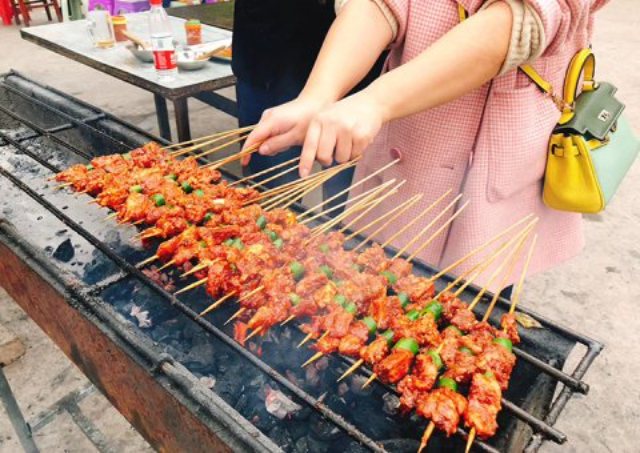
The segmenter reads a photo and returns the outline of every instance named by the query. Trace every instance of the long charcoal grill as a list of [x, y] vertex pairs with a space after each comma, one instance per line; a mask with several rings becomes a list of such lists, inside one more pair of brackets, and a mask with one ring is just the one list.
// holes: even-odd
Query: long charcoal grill
[[[363, 369], [346, 383], [338, 384], [334, 381], [353, 361], [343, 357], [325, 358], [307, 370], [299, 366], [312, 352], [294, 347], [303, 336], [296, 326], [274, 328], [265, 339], [245, 349], [233, 340], [233, 328], [222, 324], [238, 306], [230, 303], [202, 319], [196, 315], [211, 302], [202, 288], [175, 299], [168, 290], [170, 281], [159, 282], [133, 265], [149, 256], [155, 249], [142, 249], [130, 240], [138, 230], [103, 221], [106, 210], [85, 204], [88, 198], [54, 190], [44, 179], [72, 164], [85, 163], [96, 155], [127, 151], [157, 138], [96, 108], [12, 71], [0, 78], [0, 186], [2, 193], [0, 224], [0, 283], [65, 351], [155, 448], [189, 451], [280, 451], [366, 451], [415, 452], [426, 421], [394, 414], [398, 399], [394, 388], [377, 384], [363, 391], [358, 388], [369, 373]], [[519, 359], [503, 404], [498, 436], [486, 442], [475, 440], [476, 449], [484, 451], [537, 451], [546, 439], [563, 444], [567, 437], [553, 426], [574, 392], [586, 394], [589, 386], [581, 379], [604, 345], [521, 307], [520, 311], [539, 321], [544, 328], [523, 331], [523, 342], [515, 351]], [[460, 450], [467, 435], [462, 427], [452, 440], [436, 434], [428, 447], [434, 451]], [[275, 407], [290, 400], [301, 407], [280, 421]], [[151, 326], [141, 327], [131, 315], [133, 308], [150, 312]], [[429, 276], [438, 271], [427, 265], [416, 262], [415, 272]], [[491, 318], [495, 323], [509, 306], [501, 299]], [[471, 284], [461, 298], [471, 300], [480, 290]], [[565, 362], [572, 351], [573, 370], [564, 372]], [[453, 277], [447, 276], [439, 284], [444, 287]]]

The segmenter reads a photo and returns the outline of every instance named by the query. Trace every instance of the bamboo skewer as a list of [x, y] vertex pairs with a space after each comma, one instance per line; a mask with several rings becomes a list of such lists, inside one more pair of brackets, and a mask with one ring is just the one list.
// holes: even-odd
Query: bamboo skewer
[[356, 370], [363, 364], [364, 364], [364, 360], [362, 359], [357, 360], [352, 366], [344, 372], [336, 382], [340, 382], [355, 371]]
[[243, 314], [247, 309], [243, 307], [242, 307], [237, 311], [226, 321], [225, 321], [224, 325], [227, 325], [234, 320]]
[[319, 187], [338, 173], [336, 172], [329, 173], [324, 173], [321, 175], [300, 185], [283, 192], [272, 199], [265, 202], [261, 205], [264, 210], [272, 210], [280, 207], [284, 207], [285, 204], [291, 202], [293, 203], [302, 198], [306, 195]]
[[[192, 155], [196, 159], [204, 158], [204, 157], [215, 153], [225, 149], [232, 145], [240, 142], [246, 139], [249, 134], [245, 134], [238, 137], [223, 144], [202, 152], [203, 153]], [[242, 154], [246, 151], [239, 151], [241, 152], [235, 153], [231, 156], [220, 160], [224, 160], [230, 157], [235, 156], [239, 154]], [[199, 148], [203, 145], [197, 145], [196, 148]], [[219, 139], [212, 141], [212, 143], [219, 140]], [[250, 148], [256, 148], [255, 147]]]
[[184, 146], [184, 148], [179, 149], [170, 153], [173, 157], [177, 157], [198, 148], [220, 140], [242, 134], [253, 130], [254, 126], [247, 127], [218, 133], [194, 139], [179, 143], [173, 144], [163, 148], [166, 151]]
[[[463, 194], [459, 194], [444, 208], [417, 234], [403, 247], [397, 252], [393, 259], [395, 259], [405, 254], [408, 249], [416, 242], [444, 216], [446, 212], [455, 207], [458, 201], [462, 198]], [[425, 211], [418, 216], [418, 218], [423, 217], [424, 213], [430, 211], [431, 207], [428, 207]]]
[[[217, 143], [218, 143], [237, 135], [236, 133], [228, 133], [212, 138], [212, 139], [195, 144], [171, 153], [172, 157], [176, 158], [197, 150], [203, 150], [203, 153], [211, 154], [226, 148], [231, 145], [239, 142], [247, 138], [249, 134], [241, 135], [237, 138], [231, 140], [208, 151], [204, 150], [204, 147]], [[203, 157], [200, 155], [195, 155], [196, 158]]]
[[528, 233], [521, 239], [511, 259], [507, 269], [500, 284], [499, 290], [495, 292], [490, 304], [485, 313], [482, 320], [484, 323], [488, 320], [499, 298], [514, 270], [521, 252], [528, 238], [530, 233]]
[[343, 233], [354, 225], [382, 203], [384, 201], [388, 198], [398, 193], [399, 189], [406, 183], [406, 180], [403, 180], [394, 187], [391, 188], [391, 190], [376, 200], [375, 200], [360, 214], [348, 223], [343, 226], [338, 232]]
[[519, 299], [522, 289], [527, 272], [532, 258], [533, 252], [535, 248], [537, 240], [537, 235], [534, 235], [522, 273], [515, 292], [512, 298], [512, 302], [510, 307], [509, 314], [513, 314], [515, 311], [516, 305]]
[[158, 271], [161, 271], [175, 264], [175, 260], [170, 260], [158, 269]]
[[455, 262], [445, 268], [435, 275], [430, 279], [432, 282], [437, 280], [458, 266], [477, 254], [481, 252], [508, 234], [519, 226], [527, 220], [531, 218], [533, 214], [529, 214], [522, 219], [517, 222], [513, 225], [497, 235], [490, 239], [484, 244], [480, 246], [473, 250], [463, 257], [459, 259]]
[[309, 359], [304, 363], [301, 366], [301, 368], [303, 368], [316, 361], [323, 357], [325, 355], [321, 352], [318, 352], [315, 354]]
[[174, 297], [185, 292], [189, 291], [198, 287], [205, 284], [208, 280], [208, 277], [197, 281], [197, 282], [191, 284], [186, 287], [181, 289], [174, 293]]
[[449, 195], [452, 191], [452, 189], [449, 189], [422, 212], [401, 229], [384, 242], [381, 245], [382, 249], [386, 247], [409, 228], [432, 210]]
[[157, 255], [153, 255], [153, 256], [142, 261], [137, 264], [136, 265], [137, 268], [140, 268], [145, 266], [158, 259], [159, 259], [159, 256]]
[[475, 439], [476, 433], [476, 432], [475, 428], [472, 428], [469, 434], [467, 442], [465, 449], [465, 453], [469, 453], [470, 450]]
[[[300, 160], [300, 156], [287, 161], [271, 167], [265, 170], [258, 172], [246, 177], [233, 182], [229, 184], [229, 188], [230, 187], [250, 181], [257, 177], [264, 175], [298, 161]], [[262, 184], [269, 181], [265, 180], [260, 182], [259, 184]], [[279, 177], [285, 174], [284, 172], [277, 175]], [[292, 169], [287, 169], [286, 172], [288, 172]], [[293, 166], [292, 168], [297, 168], [297, 166]]]
[[473, 310], [487, 291], [495, 279], [501, 274], [503, 270], [514, 258], [521, 247], [520, 246], [526, 238], [526, 234], [520, 241], [520, 243], [514, 247], [504, 260], [498, 267], [490, 277], [487, 282], [476, 296], [468, 308], [469, 310]]
[[257, 335], [262, 332], [262, 326], [260, 326], [245, 338], [245, 342], [249, 340]]
[[235, 295], [235, 292], [231, 292], [222, 297], [216, 301], [204, 310], [198, 315], [198, 317], [202, 317], [209, 313], [210, 312]]
[[309, 187], [297, 196], [287, 201], [283, 204], [277, 203], [273, 208], [277, 207], [281, 209], [285, 209], [289, 207], [296, 202], [302, 200], [306, 195], [322, 185], [329, 180], [340, 173], [340, 172], [349, 167], [344, 167], [337, 171], [328, 175], [319, 182], [311, 187]]
[[423, 197], [423, 194], [417, 194], [412, 197], [391, 210], [372, 222], [355, 231], [345, 238], [347, 241], [362, 233], [373, 226], [391, 216], [391, 218], [361, 242], [353, 251], [357, 250], [359, 248], [373, 237], [379, 233], [396, 220], [401, 215]]
[[[216, 170], [227, 164], [240, 159], [254, 153], [258, 151], [260, 144], [257, 144], [244, 150], [234, 154], [226, 158], [221, 159], [207, 164], [200, 168], [210, 168]], [[203, 157], [224, 148], [218, 147], [213, 149], [194, 157], [199, 158]], [[224, 145], [224, 147], [230, 146], [241, 139], [236, 140], [231, 142]]]
[[[245, 300], [251, 297], [264, 289], [264, 285], [261, 285], [252, 290], [251, 291], [240, 298], [239, 298], [237, 302], [240, 303]], [[224, 324], [225, 325], [229, 324], [232, 321], [238, 317], [246, 311], [247, 309], [243, 307], [241, 307], [238, 311], [231, 316]]]
[[[213, 263], [213, 261], [211, 262], [201, 263], [195, 266], [188, 271], [179, 276], [179, 277], [183, 278], [191, 275], [207, 268]], [[213, 260], [216, 261], [218, 260]]]
[[421, 453], [427, 445], [429, 440], [433, 433], [435, 428], [435, 424], [431, 420], [425, 431], [421, 439], [421, 443], [418, 450], [418, 453]]

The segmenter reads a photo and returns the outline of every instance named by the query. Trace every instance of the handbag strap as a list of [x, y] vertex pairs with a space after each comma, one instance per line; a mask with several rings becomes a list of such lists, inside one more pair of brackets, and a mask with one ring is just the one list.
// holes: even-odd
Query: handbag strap
[[[565, 92], [563, 97], [555, 93], [553, 86], [542, 77], [531, 65], [526, 64], [518, 67], [542, 92], [550, 97], [562, 113], [568, 117], [567, 122], [573, 115], [573, 105], [577, 91], [577, 84], [582, 70], [578, 71], [577, 77], [573, 77], [573, 71], [568, 71], [565, 83]], [[585, 62], [585, 81], [590, 75], [591, 86], [593, 86], [593, 80], [595, 65], [595, 58], [591, 52], [591, 60], [593, 64]], [[461, 22], [467, 19], [469, 15], [464, 6], [458, 3], [458, 10], [460, 21]], [[574, 87], [572, 96], [567, 96], [569, 84]], [[587, 51], [592, 52], [588, 48], [581, 52]], [[574, 60], [581, 54], [579, 53]], [[573, 60], [571, 67], [573, 69]], [[568, 83], [570, 79], [572, 83]]]

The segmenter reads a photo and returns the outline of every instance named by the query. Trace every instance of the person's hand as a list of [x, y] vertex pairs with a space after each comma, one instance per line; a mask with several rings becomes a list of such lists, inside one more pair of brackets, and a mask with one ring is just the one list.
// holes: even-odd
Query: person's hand
[[[248, 137], [243, 148], [247, 149], [260, 143], [259, 153], [263, 155], [274, 155], [293, 146], [301, 145], [304, 141], [310, 121], [326, 104], [315, 99], [300, 97], [292, 101], [271, 109], [265, 110], [258, 125]], [[242, 165], [247, 165], [252, 155], [247, 155], [242, 160]]]
[[331, 165], [334, 159], [339, 163], [343, 163], [360, 156], [363, 152], [373, 141], [381, 129], [384, 117], [382, 108], [374, 97], [363, 91], [336, 103], [320, 111], [311, 121], [307, 129], [300, 161], [300, 175], [304, 177], [310, 174], [315, 160], [326, 166]]

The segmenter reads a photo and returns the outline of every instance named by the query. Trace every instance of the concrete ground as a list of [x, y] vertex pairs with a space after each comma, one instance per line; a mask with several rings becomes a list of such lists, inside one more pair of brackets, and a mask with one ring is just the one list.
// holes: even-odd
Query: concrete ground
[[[604, 342], [606, 347], [585, 378], [592, 388], [588, 396], [573, 398], [556, 426], [569, 436], [569, 443], [561, 447], [545, 443], [544, 452], [640, 452], [640, 442], [635, 438], [634, 431], [640, 419], [640, 392], [637, 378], [640, 374], [640, 362], [635, 343], [640, 329], [640, 316], [634, 315], [635, 303], [640, 296], [640, 251], [638, 227], [640, 220], [640, 164], [636, 164], [622, 186], [614, 201], [604, 214], [585, 217], [588, 244], [583, 254], [552, 271], [530, 278], [521, 302], [553, 319]], [[28, 420], [35, 427], [36, 441], [43, 451], [143, 451], [150, 449], [140, 437], [63, 355], [4, 293], [0, 290], [0, 323], [7, 325], [21, 337], [27, 348], [25, 356], [5, 370]], [[152, 97], [148, 93], [21, 40], [17, 27], [0, 27], [0, 73], [13, 68], [126, 119], [157, 134]], [[627, 113], [636, 130], [640, 133], [640, 14], [636, 0], [616, 0], [598, 14], [594, 46], [598, 59], [598, 76], [617, 84], [621, 98], [628, 104]], [[190, 101], [193, 136], [203, 135], [234, 127], [236, 121], [196, 101]], [[18, 445], [10, 425], [4, 417], [0, 419], [0, 452], [18, 452]]]

